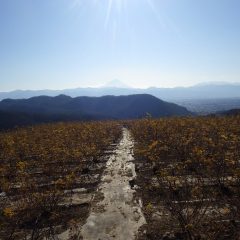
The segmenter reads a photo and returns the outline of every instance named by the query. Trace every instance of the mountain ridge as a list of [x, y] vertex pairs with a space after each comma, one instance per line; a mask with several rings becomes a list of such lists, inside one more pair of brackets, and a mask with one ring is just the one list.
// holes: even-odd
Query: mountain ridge
[[110, 119], [108, 120], [136, 119], [145, 117], [148, 114], [155, 118], [164, 117], [193, 115], [186, 108], [173, 103], [166, 102], [148, 94], [134, 94], [136, 95], [120, 96], [113, 96], [109, 95], [101, 97], [78, 97], [74, 98], [64, 95], [59, 95], [55, 97], [44, 96], [40, 96], [27, 99], [5, 99], [0, 102], [0, 110], [3, 116], [0, 119], [5, 119], [5, 114], [20, 114], [20, 116], [29, 117], [29, 121], [30, 123], [32, 118], [38, 120], [37, 116], [45, 122], [60, 121], [66, 121], [71, 120], [75, 121], [82, 120], [103, 120]]
[[18, 90], [7, 92], [0, 92], [0, 100], [8, 98], [18, 99], [23, 98], [28, 98], [41, 95], [54, 96], [64, 94], [72, 97], [83, 96], [97, 97], [109, 95], [113, 95], [118, 96], [122, 95], [145, 94], [149, 94], [161, 99], [168, 101], [178, 100], [185, 99], [208, 99], [227, 98], [240, 97], [240, 85], [235, 83], [233, 84], [209, 84], [199, 84], [194, 86], [188, 87], [163, 88], [155, 87], [151, 87], [143, 89], [138, 88], [126, 87], [109, 87], [105, 86], [99, 87], [92, 87], [80, 88], [57, 90]]

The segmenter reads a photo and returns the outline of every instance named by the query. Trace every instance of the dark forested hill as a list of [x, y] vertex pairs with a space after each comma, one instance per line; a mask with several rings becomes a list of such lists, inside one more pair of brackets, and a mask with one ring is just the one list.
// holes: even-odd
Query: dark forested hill
[[240, 109], [233, 109], [226, 111], [218, 112], [217, 115], [226, 116], [231, 116], [240, 115]]
[[[56, 97], [41, 96], [32, 98], [15, 100], [11, 99], [6, 99], [0, 102], [0, 125], [8, 125], [6, 119], [12, 119], [9, 123], [10, 126], [15, 125], [22, 125], [30, 123], [76, 120], [117, 119], [131, 119], [142, 118], [148, 113], [153, 117], [181, 116], [190, 115], [191, 113], [185, 108], [175, 104], [163, 101], [151, 95], [145, 94], [136, 94], [138, 95], [120, 96], [87, 97], [78, 97], [74, 98], [64, 95], [60, 95]], [[1, 124], [4, 118], [6, 124]], [[19, 122], [19, 124], [14, 124]]]
[[96, 120], [100, 120], [101, 119], [94, 116], [93, 116], [77, 114], [55, 114], [35, 113], [29, 113], [17, 111], [16, 112], [12, 111], [1, 111], [0, 109], [0, 130], [6, 129], [10, 129], [15, 127], [19, 127], [32, 125], [44, 123], [60, 122], [73, 121], [77, 121], [81, 120], [83, 121]]

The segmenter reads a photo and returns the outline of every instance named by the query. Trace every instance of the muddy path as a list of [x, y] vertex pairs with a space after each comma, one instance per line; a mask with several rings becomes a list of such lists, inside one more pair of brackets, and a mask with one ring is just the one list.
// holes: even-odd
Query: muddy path
[[116, 149], [110, 157], [107, 163], [106, 169], [104, 172], [96, 195], [102, 195], [102, 200], [92, 205], [91, 212], [85, 224], [82, 228], [81, 233], [83, 240], [108, 240], [112, 239], [123, 240], [128, 240], [135, 239], [138, 229], [145, 223], [145, 219], [141, 211], [141, 202], [133, 199], [135, 190], [132, 189], [129, 182], [136, 177], [135, 166], [133, 162], [133, 148], [134, 144], [129, 131], [125, 127], [123, 130], [123, 136], [120, 142], [116, 147]]

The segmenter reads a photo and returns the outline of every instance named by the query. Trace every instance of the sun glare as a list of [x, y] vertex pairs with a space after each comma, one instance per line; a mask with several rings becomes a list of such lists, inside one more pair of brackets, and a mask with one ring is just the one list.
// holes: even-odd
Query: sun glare
[[[126, 33], [129, 29], [133, 29], [131, 21], [131, 14], [128, 13], [137, 8], [139, 4], [145, 5], [153, 13], [152, 16], [156, 17], [160, 23], [161, 27], [164, 25], [159, 12], [155, 5], [156, 5], [155, 0], [74, 0], [73, 4], [73, 8], [78, 7], [79, 9], [84, 6], [87, 7], [91, 7], [93, 11], [100, 7], [101, 7], [104, 12], [104, 19], [102, 25], [104, 28], [110, 35], [112, 39], [113, 45], [115, 45], [115, 43], [118, 38], [120, 30], [119, 30], [124, 24], [125, 31]], [[131, 31], [133, 35], [135, 34]]]
[[[107, 27], [108, 26], [111, 19], [112, 18], [114, 18], [116, 14], [119, 15], [123, 15], [127, 8], [129, 8], [133, 6], [132, 3], [130, 6], [129, 2], [131, 1], [127, 0], [73, 0], [71, 3], [71, 8], [75, 8], [80, 7], [86, 4], [92, 4], [97, 7], [98, 6], [101, 4], [102, 4], [106, 5], [106, 9], [105, 11], [106, 13], [105, 22], [104, 26]], [[151, 10], [156, 14], [157, 10], [155, 6], [154, 0], [130, 0], [133, 2], [134, 1], [136, 5], [137, 4], [141, 1], [146, 3]]]
[[127, 1], [125, 0], [108, 0], [107, 8], [106, 13], [105, 27], [107, 27], [109, 23], [111, 17], [112, 17], [117, 13], [118, 15], [122, 14], [127, 6]]

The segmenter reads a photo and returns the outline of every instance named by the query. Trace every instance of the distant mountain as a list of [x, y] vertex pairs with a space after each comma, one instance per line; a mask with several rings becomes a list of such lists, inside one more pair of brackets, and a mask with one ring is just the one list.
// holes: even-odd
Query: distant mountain
[[28, 90], [18, 90], [10, 92], [0, 92], [0, 100], [8, 98], [16, 99], [27, 98], [43, 95], [50, 96], [56, 96], [62, 94], [67, 95], [73, 97], [84, 96], [101, 97], [99, 96], [111, 95], [118, 96], [122, 95], [143, 94], [150, 94], [163, 100], [175, 102], [180, 100], [193, 99], [207, 99], [230, 98], [235, 98], [240, 97], [240, 84], [236, 84], [218, 83], [215, 84], [211, 83], [205, 83], [190, 87], [163, 88], [157, 88], [153, 87], [144, 89], [134, 88], [130, 88], [118, 80], [114, 80], [104, 86], [97, 88], [82, 88], [59, 90], [39, 90], [34, 91]]
[[144, 117], [148, 112], [152, 117], [159, 118], [157, 117], [180, 116], [191, 115], [191, 113], [185, 108], [175, 104], [163, 101], [153, 96], [146, 94], [138, 94], [140, 95], [118, 96], [88, 97], [80, 97], [72, 98], [65, 95], [61, 95], [54, 97], [42, 96], [25, 99], [13, 100], [15, 99], [6, 99], [0, 102], [0, 125], [5, 125], [1, 121], [8, 118], [12, 119], [9, 127], [17, 125], [25, 125], [29, 123], [49, 122], [60, 121], [108, 119], [135, 119]]
[[231, 85], [240, 86], [240, 83], [236, 82], [228, 83], [229, 82], [219, 81], [210, 82], [212, 81], [208, 82], [204, 82], [196, 84], [195, 86], [213, 86], [211, 85], [218, 86]]

